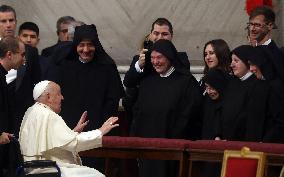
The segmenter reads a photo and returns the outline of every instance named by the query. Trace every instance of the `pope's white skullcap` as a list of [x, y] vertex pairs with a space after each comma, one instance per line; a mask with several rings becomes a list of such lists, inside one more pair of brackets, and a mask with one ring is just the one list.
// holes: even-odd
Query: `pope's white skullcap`
[[34, 100], [37, 100], [42, 94], [46, 89], [48, 85], [50, 82], [51, 81], [45, 80], [43, 81], [42, 81], [36, 84], [33, 90], [33, 96]]

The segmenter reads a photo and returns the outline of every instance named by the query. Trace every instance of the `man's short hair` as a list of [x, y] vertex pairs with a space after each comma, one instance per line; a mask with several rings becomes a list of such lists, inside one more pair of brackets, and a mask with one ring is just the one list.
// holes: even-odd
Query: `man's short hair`
[[10, 6], [6, 5], [1, 5], [0, 8], [0, 12], [3, 12], [1, 13], [6, 12], [13, 12], [13, 13], [15, 17], [16, 20], [16, 12], [14, 8]]
[[74, 34], [76, 26], [80, 26], [85, 25], [85, 23], [81, 21], [73, 21], [75, 22], [71, 22], [68, 26], [68, 37], [69, 39], [67, 40], [72, 41], [74, 37]]
[[156, 19], [152, 24], [152, 26], [151, 33], [154, 29], [154, 25], [156, 24], [160, 26], [165, 25], [169, 27], [169, 31], [173, 36], [173, 28], [171, 23], [168, 19], [164, 18], [160, 18]]
[[75, 19], [73, 17], [69, 16], [62, 16], [64, 17], [60, 17], [57, 21], [56, 28], [57, 28], [57, 32], [58, 34], [61, 29], [60, 28], [60, 24], [68, 24], [75, 21]]
[[250, 20], [255, 17], [259, 15], [263, 15], [265, 17], [265, 21], [268, 23], [271, 23], [275, 26], [273, 27], [277, 27], [275, 25], [275, 14], [274, 12], [270, 7], [266, 6], [259, 6], [257, 7], [251, 11], [249, 19]]
[[5, 56], [8, 51], [12, 51], [10, 52], [15, 53], [19, 51], [19, 41], [16, 37], [8, 36], [9, 37], [2, 38], [0, 41], [0, 58], [6, 57]]
[[20, 25], [18, 34], [20, 35], [23, 30], [29, 30], [34, 31], [37, 35], [38, 37], [39, 35], [39, 29], [37, 25], [35, 23], [31, 22], [25, 22]]

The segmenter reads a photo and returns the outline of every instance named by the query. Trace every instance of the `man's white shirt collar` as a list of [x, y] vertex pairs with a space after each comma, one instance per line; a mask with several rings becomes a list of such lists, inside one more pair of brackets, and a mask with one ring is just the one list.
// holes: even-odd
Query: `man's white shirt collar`
[[[260, 45], [269, 45], [270, 44], [272, 40], [270, 39], [269, 39], [262, 44]], [[259, 46], [257, 43], [256, 46]]]
[[17, 71], [18, 70], [12, 69], [11, 70], [10, 69], [6, 75], [6, 80], [7, 84], [9, 84], [14, 81], [17, 77]]

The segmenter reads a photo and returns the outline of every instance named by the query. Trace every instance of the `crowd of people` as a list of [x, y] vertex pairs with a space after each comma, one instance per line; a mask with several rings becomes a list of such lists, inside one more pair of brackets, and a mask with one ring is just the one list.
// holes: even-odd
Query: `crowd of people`
[[[32, 22], [25, 22], [19, 26], [18, 36], [15, 30], [17, 25], [16, 12], [11, 6], [0, 5], [0, 134], [0, 176], [12, 176], [22, 157], [24, 161], [45, 159], [57, 161], [64, 176], [104, 176], [99, 171], [83, 166], [77, 152], [102, 146], [102, 136], [109, 132], [114, 135], [122, 135], [141, 137], [170, 138], [196, 140], [198, 139], [244, 141], [279, 143], [284, 143], [284, 61], [284, 51], [278, 47], [272, 39], [272, 30], [276, 28], [275, 14], [270, 7], [260, 6], [251, 11], [247, 27], [248, 43], [231, 50], [224, 39], [214, 39], [206, 43], [203, 50], [204, 68], [203, 76], [198, 82], [190, 71], [190, 63], [187, 53], [178, 51], [172, 42], [173, 34], [173, 26], [167, 18], [157, 18], [143, 41], [139, 54], [135, 55], [122, 83], [115, 62], [106, 52], [100, 42], [95, 24], [88, 25], [69, 16], [59, 18], [56, 25], [57, 29], [58, 41], [55, 45], [42, 50], [40, 56], [36, 47], [40, 39], [38, 26]], [[177, 176], [177, 164], [173, 162], [138, 160], [139, 177], [158, 177]], [[218, 175], [218, 167], [204, 164], [203, 176]], [[118, 120], [117, 116], [120, 98], [128, 120]], [[129, 130], [118, 129], [118, 123], [128, 123]], [[17, 138], [20, 143], [21, 156], [17, 155]], [[85, 164], [93, 163], [91, 159], [86, 159]]]

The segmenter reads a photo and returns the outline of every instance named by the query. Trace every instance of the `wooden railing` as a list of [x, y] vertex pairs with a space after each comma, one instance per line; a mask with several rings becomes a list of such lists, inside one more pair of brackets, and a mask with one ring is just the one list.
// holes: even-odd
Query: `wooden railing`
[[244, 146], [248, 147], [253, 151], [259, 151], [267, 153], [267, 166], [280, 166], [284, 165], [284, 144], [261, 143], [249, 142], [224, 141], [204, 140], [193, 141], [177, 139], [149, 138], [127, 137], [105, 136], [103, 139], [103, 147], [86, 151], [80, 153], [81, 156], [88, 157], [102, 157], [106, 159], [105, 173], [107, 177], [115, 176], [112, 170], [114, 159], [145, 159], [170, 160], [179, 161], [179, 177], [186, 177], [197, 176], [193, 174], [198, 163], [203, 161], [212, 162], [221, 162], [223, 158], [223, 151], [227, 149], [234, 150], [239, 150]]

